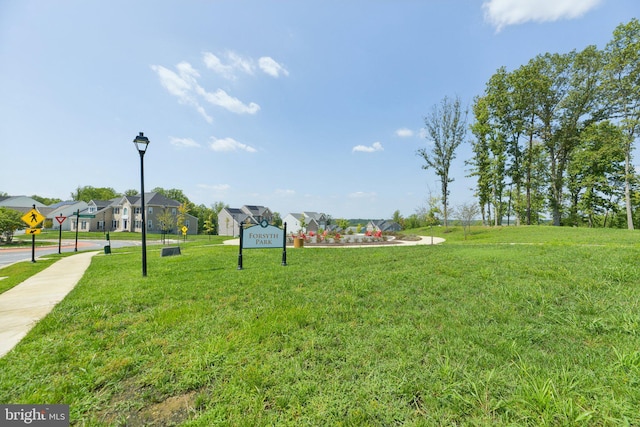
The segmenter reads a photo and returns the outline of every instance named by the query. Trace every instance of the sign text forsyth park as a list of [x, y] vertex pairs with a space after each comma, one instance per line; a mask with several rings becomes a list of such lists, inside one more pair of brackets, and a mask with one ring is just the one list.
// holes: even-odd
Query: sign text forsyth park
[[282, 266], [286, 266], [286, 222], [284, 225], [284, 230], [270, 224], [264, 219], [259, 225], [255, 225], [246, 229], [240, 228], [240, 240], [238, 260], [238, 271], [243, 268], [242, 249], [248, 249], [282, 248]]

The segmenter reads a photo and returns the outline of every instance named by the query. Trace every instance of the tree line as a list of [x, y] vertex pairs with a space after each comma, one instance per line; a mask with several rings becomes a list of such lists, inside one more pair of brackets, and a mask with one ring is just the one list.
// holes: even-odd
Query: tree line
[[470, 168], [470, 175], [478, 180], [475, 191], [483, 224], [501, 225], [503, 217], [515, 216], [515, 224], [536, 224], [545, 219], [545, 214], [550, 212], [553, 225], [626, 226], [631, 230], [640, 217], [640, 182], [631, 164], [634, 142], [640, 129], [640, 23], [636, 18], [614, 29], [612, 40], [601, 50], [594, 46], [564, 54], [554, 53], [540, 54], [512, 72], [501, 66], [490, 78], [482, 95], [475, 97], [472, 106], [473, 123], [467, 128], [467, 114], [458, 98], [446, 98], [424, 118], [426, 137], [432, 141], [432, 147], [418, 150], [416, 154], [426, 160], [423, 168], [434, 170], [441, 183], [442, 215], [447, 226], [449, 185], [453, 180], [448, 170], [459, 145], [463, 143], [469, 128], [473, 136], [471, 143], [473, 155], [466, 163]]
[[589, 46], [580, 51], [539, 55], [515, 70], [509, 71], [502, 67], [490, 78], [482, 95], [475, 98], [472, 108], [475, 121], [471, 127], [474, 157], [467, 162], [477, 180], [476, 192], [484, 221], [498, 225], [506, 214], [513, 212], [517, 223], [534, 224], [540, 221], [545, 211], [550, 211], [553, 225], [571, 225], [608, 226], [622, 219], [630, 229], [634, 229], [634, 208], [639, 206], [638, 178], [631, 164], [633, 144], [640, 128], [640, 22], [634, 19], [615, 28], [612, 39], [602, 50]]

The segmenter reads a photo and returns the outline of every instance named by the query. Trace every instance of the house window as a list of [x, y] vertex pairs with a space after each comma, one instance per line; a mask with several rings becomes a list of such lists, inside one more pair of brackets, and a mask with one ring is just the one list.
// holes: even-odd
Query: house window
[[152, 230], [153, 226], [153, 224], [152, 220], [148, 220], [147, 227], [148, 230]]
[[172, 208], [172, 215], [176, 215], [176, 208]]
[[118, 229], [119, 225], [119, 221], [115, 220], [112, 220], [112, 229]]
[[153, 207], [149, 207], [148, 209], [148, 213], [151, 214], [153, 214]]
[[95, 206], [91, 206], [88, 208], [88, 212], [90, 213], [94, 213], [96, 212], [96, 208]]
[[99, 230], [103, 230], [105, 229], [105, 225], [104, 221], [98, 221], [97, 225], [98, 229]]
[[127, 216], [128, 214], [128, 209], [125, 207], [123, 210], [123, 216]]
[[82, 230], [86, 230], [87, 228], [87, 221], [82, 221], [81, 224], [81, 228]]
[[136, 206], [134, 213], [135, 211], [135, 214], [139, 215], [141, 212], [141, 208], [137, 207]]
[[119, 214], [120, 213], [120, 209], [119, 207], [115, 207], [113, 210], [114, 215], [115, 214]]
[[185, 225], [188, 227], [186, 228], [190, 228], [190, 220], [187, 219], [185, 222]]

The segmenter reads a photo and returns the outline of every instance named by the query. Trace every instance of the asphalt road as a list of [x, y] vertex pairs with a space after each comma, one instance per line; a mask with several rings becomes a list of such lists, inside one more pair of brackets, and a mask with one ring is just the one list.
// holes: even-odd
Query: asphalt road
[[[25, 247], [23, 248], [0, 248], [0, 268], [18, 262], [32, 260], [32, 247]], [[78, 251], [102, 250], [107, 243], [105, 240], [78, 240]], [[36, 246], [35, 251], [36, 263], [38, 258], [51, 254], [57, 254], [59, 249], [57, 241], [52, 241], [50, 246]], [[111, 245], [112, 249], [131, 246], [140, 246], [142, 242], [136, 241], [128, 241], [112, 240]], [[75, 252], [75, 240], [62, 240], [62, 244], [60, 250], [62, 253], [71, 252]]]

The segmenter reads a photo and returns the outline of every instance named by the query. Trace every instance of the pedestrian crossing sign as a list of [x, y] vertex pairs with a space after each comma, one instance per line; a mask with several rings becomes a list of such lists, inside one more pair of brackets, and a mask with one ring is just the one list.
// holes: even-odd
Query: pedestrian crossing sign
[[34, 227], [44, 221], [45, 217], [39, 212], [34, 208], [21, 217], [22, 221], [24, 222], [31, 227]]

